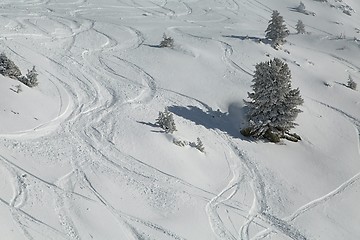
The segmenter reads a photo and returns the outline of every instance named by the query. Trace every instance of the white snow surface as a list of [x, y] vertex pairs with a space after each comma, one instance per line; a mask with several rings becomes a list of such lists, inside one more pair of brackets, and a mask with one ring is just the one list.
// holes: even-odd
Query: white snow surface
[[[330, 1], [323, 3], [310, 0], [302, 0], [309, 15], [294, 11], [300, 2], [286, 0], [1, 0], [0, 5], [0, 49], [25, 73], [35, 65], [38, 72], [39, 85], [31, 89], [22, 84], [23, 92], [15, 93], [17, 81], [0, 75], [0, 240], [76, 239], [119, 240], [234, 240], [285, 239], [360, 240], [360, 159], [359, 142], [360, 120], [360, 93], [345, 87], [349, 74], [360, 86], [360, 2], [356, 0]], [[296, 121], [299, 125], [294, 131], [303, 138], [297, 143], [286, 141], [276, 144], [244, 138], [238, 131], [246, 125], [244, 101], [249, 93], [255, 64], [275, 57], [282, 58], [291, 68], [293, 87], [299, 87], [305, 103]], [[276, 50], [266, 43], [260, 43], [273, 10], [279, 10], [291, 33], [282, 49]], [[160, 112], [166, 107], [173, 113], [178, 131], [166, 135], [154, 122]], [[198, 136], [204, 142], [205, 154], [190, 146], [181, 147], [172, 143], [173, 139], [195, 142]], [[174, 48], [157, 48], [164, 33], [174, 39]], [[295, 26], [299, 18], [306, 26], [307, 35], [296, 35]]]

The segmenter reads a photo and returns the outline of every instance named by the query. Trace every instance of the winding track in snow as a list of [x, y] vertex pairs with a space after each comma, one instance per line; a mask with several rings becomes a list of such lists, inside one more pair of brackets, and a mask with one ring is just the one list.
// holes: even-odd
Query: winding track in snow
[[[71, 203], [66, 195], [70, 193], [90, 201], [95, 201], [73, 192], [74, 182], [81, 182], [90, 190], [97, 199], [109, 212], [115, 216], [128, 232], [128, 236], [134, 239], [141, 239], [137, 232], [136, 227], [131, 224], [135, 222], [164, 233], [172, 239], [184, 239], [176, 234], [160, 226], [129, 215], [116, 209], [94, 186], [86, 173], [97, 171], [91, 164], [95, 162], [115, 169], [120, 173], [131, 173], [134, 178], [152, 178], [157, 181], [171, 181], [174, 185], [177, 181], [193, 190], [197, 187], [144, 163], [140, 160], [122, 152], [111, 143], [111, 136], [99, 132], [95, 127], [105, 119], [110, 122], [110, 129], [114, 128], [114, 119], [111, 119], [111, 111], [119, 111], [139, 105], [145, 105], [153, 100], [158, 91], [167, 91], [156, 86], [156, 80], [140, 66], [121, 57], [109, 56], [110, 52], [115, 49], [121, 51], [140, 47], [146, 38], [138, 29], [127, 27], [128, 31], [133, 34], [133, 43], [124, 47], [109, 34], [98, 29], [94, 21], [88, 19], [83, 16], [84, 12], [79, 11], [75, 14], [79, 22], [74, 22], [74, 17], [63, 18], [69, 25], [66, 29], [70, 30], [70, 34], [67, 38], [68, 44], [66, 50], [74, 54], [80, 70], [77, 70], [67, 62], [63, 63], [64, 58], [57, 56], [50, 57], [42, 55], [61, 70], [69, 72], [68, 76], [78, 82], [69, 84], [62, 81], [65, 76], [49, 72], [66, 89], [75, 103], [71, 114], [60, 128], [67, 133], [72, 144], [82, 144], [89, 153], [90, 159], [81, 159], [80, 154], [72, 159], [72, 171], [59, 178], [56, 184], [41, 182], [58, 193], [56, 200], [57, 213], [61, 222], [64, 226], [65, 232], [56, 230], [50, 226], [45, 227], [65, 238], [80, 239], [70, 212]], [[222, 133], [216, 132], [223, 140], [237, 157], [237, 161], [232, 163], [232, 178], [224, 189], [218, 194], [214, 194], [203, 189], [196, 189], [213, 198], [207, 199], [208, 203], [206, 208], [213, 231], [221, 239], [249, 239], [248, 229], [251, 225], [256, 223], [258, 218], [268, 223], [272, 228], [294, 239], [306, 239], [302, 234], [290, 226], [288, 222], [334, 195], [339, 194], [360, 177], [357, 175], [333, 192], [302, 207], [288, 220], [281, 220], [266, 213], [266, 197], [264, 191], [264, 183], [256, 166], [243, 151], [239, 150], [237, 144]], [[240, 184], [250, 184], [254, 195], [253, 204], [244, 216], [246, 220], [239, 230], [239, 236], [234, 235], [222, 221], [217, 209], [222, 206], [231, 206], [229, 202], [237, 193]], [[101, 85], [98, 78], [104, 75], [113, 83], [115, 76], [126, 79], [126, 76], [118, 75], [107, 63], [111, 57], [137, 72], [141, 82], [134, 80], [134, 85], [144, 87], [137, 97], [126, 101], [111, 89], [113, 85]], [[26, 191], [16, 179], [19, 177], [18, 168], [11, 166], [16, 191], [13, 200], [9, 203], [2, 199], [0, 201], [15, 212], [14, 219], [27, 215], [19, 207], [26, 203]], [[188, 35], [190, 36], [218, 42], [224, 51], [222, 58], [228, 67], [252, 76], [251, 72], [230, 59], [233, 52], [232, 46], [225, 42], [214, 39]], [[145, 7], [133, 1], [137, 5], [137, 9], [163, 17], [171, 15], [177, 17], [184, 15], [167, 7], [167, 0], [160, 4], [152, 2], [153, 6]], [[100, 35], [107, 39], [105, 43], [93, 49], [89, 49], [79, 52], [81, 47], [78, 39], [85, 33]], [[105, 151], [107, 146], [119, 154], [122, 162], [115, 162], [115, 157]], [[57, 5], [54, 1], [37, 1], [39, 5], [53, 7]], [[22, 226], [25, 236], [29, 239], [34, 239], [21, 223], [21, 220], [15, 220]], [[192, 14], [193, 10], [189, 3], [182, 2], [187, 10], [186, 14]], [[26, 21], [23, 27], [31, 27], [35, 29], [36, 25]], [[80, 1], [70, 4], [75, 5], [85, 5], [88, 1]], [[238, 10], [237, 2], [232, 0], [233, 6], [234, 11]], [[9, 161], [3, 159], [2, 163], [9, 167]], [[46, 224], [30, 216], [26, 216], [39, 223]], [[208, 108], [206, 104], [196, 99], [192, 99]], [[52, 135], [41, 139], [49, 142]], [[248, 178], [240, 174], [244, 168]], [[45, 36], [50, 33], [40, 29], [41, 33]], [[101, 69], [97, 67], [97, 63], [107, 68]], [[72, 24], [78, 24], [78, 29], [73, 28]], [[225, 17], [219, 21], [225, 21], [230, 18]], [[83, 86], [86, 90], [79, 92]], [[180, 96], [182, 93], [174, 93]]]

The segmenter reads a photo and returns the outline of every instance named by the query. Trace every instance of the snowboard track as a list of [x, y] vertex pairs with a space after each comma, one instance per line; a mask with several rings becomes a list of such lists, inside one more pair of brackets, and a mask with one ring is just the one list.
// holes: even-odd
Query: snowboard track
[[[101, 169], [108, 169], [122, 176], [129, 176], [134, 183], [141, 185], [151, 184], [159, 188], [169, 186], [179, 192], [198, 198], [207, 203], [205, 210], [213, 233], [221, 240], [237, 240], [262, 239], [274, 233], [280, 233], [296, 240], [304, 240], [308, 239], [302, 232], [291, 224], [301, 215], [343, 193], [360, 179], [360, 172], [333, 191], [302, 206], [291, 215], [281, 219], [269, 213], [265, 190], [266, 183], [255, 161], [250, 158], [246, 152], [240, 149], [236, 141], [220, 131], [213, 130], [215, 135], [219, 137], [222, 145], [236, 157], [228, 163], [231, 174], [230, 180], [223, 189], [216, 193], [192, 184], [183, 179], [165, 172], [121, 150], [113, 141], [117, 120], [112, 117], [112, 112], [124, 112], [149, 105], [158, 97], [165, 93], [195, 102], [210, 111], [210, 106], [200, 100], [172, 90], [164, 89], [158, 86], [154, 77], [139, 64], [128, 60], [125, 53], [142, 47], [147, 36], [135, 27], [125, 26], [116, 26], [131, 34], [131, 42], [123, 45], [110, 33], [105, 31], [91, 19], [87, 15], [89, 1], [81, 0], [70, 3], [57, 3], [51, 0], [45, 0], [28, 3], [16, 3], [17, 8], [27, 7], [32, 8], [43, 6], [48, 10], [61, 6], [81, 7], [83, 9], [66, 13], [65, 17], [58, 15], [45, 14], [35, 17], [17, 18], [20, 27], [34, 30], [41, 39], [49, 39], [52, 33], [33, 22], [35, 18], [46, 17], [64, 28], [66, 35], [52, 37], [52, 41], [66, 40], [64, 56], [55, 51], [51, 57], [39, 50], [33, 50], [37, 55], [49, 61], [56, 69], [52, 71], [42, 70], [54, 79], [53, 83], [61, 98], [60, 88], [64, 89], [73, 103], [72, 108], [58, 114], [60, 118], [38, 127], [35, 131], [7, 137], [9, 141], [27, 136], [49, 143], [53, 143], [60, 139], [80, 148], [73, 147], [74, 153], [69, 160], [72, 168], [53, 182], [44, 179], [16, 164], [20, 160], [12, 160], [6, 155], [0, 155], [0, 163], [10, 174], [14, 193], [10, 201], [0, 198], [0, 203], [9, 209], [15, 222], [27, 239], [35, 239], [30, 230], [30, 222], [62, 239], [87, 239], [78, 231], [72, 210], [74, 198], [100, 205], [116, 219], [128, 239], [146, 239], [142, 234], [153, 231], [171, 239], [182, 240], [186, 239], [175, 232], [160, 225], [125, 212], [105, 197], [105, 193], [92, 182], [92, 175], [101, 174]], [[54, 197], [54, 211], [63, 230], [49, 225], [21, 208], [29, 203], [29, 190], [23, 179], [25, 173], [28, 179], [36, 179], [38, 188], [47, 189]], [[169, 19], [190, 16], [197, 10], [189, 3], [179, 0], [176, 9], [172, 9], [174, 3], [165, 0], [160, 2], [150, 1], [146, 7], [135, 0], [131, 0], [131, 6], [143, 13]], [[167, 28], [185, 36], [195, 38], [201, 41], [216, 41], [223, 52], [221, 57], [225, 65], [230, 69], [252, 76], [251, 71], [230, 59], [235, 49], [228, 43], [221, 40], [185, 33], [180, 25]], [[237, 14], [241, 3], [260, 8], [268, 15], [272, 10], [259, 1], [246, 1], [226, 0], [226, 7], [231, 14]], [[226, 225], [223, 215], [218, 209], [235, 210], [244, 220], [242, 226], [236, 226], [231, 220], [230, 214], [227, 215], [233, 229]], [[83, 48], [80, 43], [87, 34], [105, 39], [104, 43], [92, 48]], [[253, 196], [253, 201], [251, 206], [236, 199], [241, 186], [248, 186]], [[124, 96], [117, 84], [126, 82], [139, 89], [135, 97], [129, 98]], [[112, 68], [113, 65], [124, 66], [137, 74], [137, 79], [130, 78]], [[353, 117], [328, 105], [326, 106], [342, 114], [355, 124], [360, 132], [360, 123]], [[253, 225], [262, 228], [254, 237], [250, 237], [249, 228]], [[90, 192], [90, 196], [78, 192], [78, 185], [84, 186]], [[28, 60], [18, 51], [8, 46], [9, 50], [25, 61]], [[229, 16], [221, 15], [219, 22], [229, 21]], [[32, 146], [30, 142], [24, 139], [24, 148]], [[344, 59], [333, 56], [338, 60], [351, 65]], [[51, 131], [40, 132], [48, 127], [54, 127]], [[106, 132], [102, 127], [105, 123], [109, 127]], [[186, 11], [176, 12], [179, 6]], [[194, 25], [204, 23], [200, 21], [193, 21]], [[25, 35], [13, 34], [15, 38]], [[65, 136], [57, 136], [61, 131]], [[60, 109], [67, 108], [61, 104]], [[260, 14], [261, 19], [267, 19]], [[25, 45], [21, 47], [31, 49]], [[74, 80], [68, 82], [66, 78]]]

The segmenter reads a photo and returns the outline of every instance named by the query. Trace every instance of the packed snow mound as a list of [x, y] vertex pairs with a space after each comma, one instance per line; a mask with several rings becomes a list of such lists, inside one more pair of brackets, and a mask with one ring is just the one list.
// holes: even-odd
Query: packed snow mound
[[[80, 0], [18, 0], [0, 2], [0, 49], [24, 71], [36, 65], [39, 85], [30, 89], [14, 79], [0, 76], [0, 239], [71, 239], [222, 240], [279, 239], [360, 240], [360, 209], [358, 205], [360, 198], [360, 153], [359, 149], [360, 115], [360, 92], [347, 87], [349, 76], [360, 86], [359, 38], [360, 3], [354, 0], [302, 1], [308, 14], [294, 10], [300, 2], [277, 0], [262, 1], [246, 0]], [[297, 143], [285, 141], [275, 144], [242, 136], [240, 130], [248, 125], [245, 100], [249, 100], [255, 65], [275, 58], [287, 63], [292, 75], [292, 86], [299, 89], [304, 102], [295, 123], [299, 124], [294, 130], [303, 140]], [[290, 32], [285, 43], [276, 50], [264, 36], [273, 10], [278, 10]], [[167, 132], [155, 120], [166, 107], [171, 114], [177, 130]], [[305, 24], [305, 34], [296, 34], [295, 26], [299, 19]], [[164, 34], [174, 40], [172, 46], [160, 47]]]

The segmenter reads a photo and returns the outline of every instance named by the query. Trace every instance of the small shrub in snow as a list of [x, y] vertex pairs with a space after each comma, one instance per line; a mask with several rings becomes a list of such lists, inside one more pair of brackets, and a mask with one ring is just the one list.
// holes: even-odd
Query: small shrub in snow
[[357, 83], [353, 80], [351, 76], [349, 74], [348, 83], [347, 81], [347, 86], [351, 89], [356, 90], [357, 86]]
[[265, 29], [266, 37], [267, 39], [271, 40], [272, 44], [272, 45], [275, 49], [280, 45], [281, 45], [286, 42], [285, 38], [289, 35], [289, 32], [284, 22], [283, 18], [278, 11], [274, 10], [272, 14], [271, 21], [270, 19], [269, 24], [266, 30]]
[[33, 66], [32, 70], [28, 70], [28, 74], [27, 72], [26, 76], [22, 76], [18, 78], [19, 80], [20, 81], [29, 87], [33, 87], [38, 85], [38, 81], [37, 76], [38, 76], [37, 72], [35, 68], [35, 66]]
[[303, 2], [300, 2], [299, 6], [296, 8], [299, 12], [304, 12], [306, 7], [305, 6]]
[[305, 31], [305, 27], [304, 23], [300, 20], [299, 19], [296, 25], [296, 29], [298, 34], [303, 34], [307, 33]]
[[15, 92], [18, 93], [22, 92], [22, 86], [19, 84], [15, 86]]
[[167, 35], [165, 33], [163, 36], [163, 40], [161, 41], [159, 46], [162, 48], [169, 47], [167, 48], [172, 48], [174, 44], [174, 42], [173, 38], [165, 36]]
[[328, 82], [324, 81], [323, 84], [327, 87], [332, 87], [332, 85]]
[[159, 115], [157, 119], [156, 120], [156, 124], [160, 127], [165, 130], [166, 133], [172, 133], [175, 131], [177, 131], [176, 126], [174, 121], [173, 116], [171, 112], [170, 113], [166, 107], [164, 112], [159, 112]]
[[256, 65], [252, 87], [254, 92], [247, 94], [252, 101], [245, 101], [245, 102], [249, 108], [248, 116], [249, 126], [240, 132], [245, 136], [253, 136], [259, 138], [265, 138], [273, 142], [277, 142], [291, 129], [297, 125], [294, 121], [301, 110], [296, 108], [303, 103], [303, 99], [301, 98], [299, 89], [291, 89], [291, 73], [287, 64], [275, 57], [274, 59], [266, 62], [262, 62]]
[[349, 16], [351, 16], [351, 12], [348, 10], [343, 10], [343, 13]]
[[189, 144], [188, 143], [188, 142], [182, 140], [174, 139], [173, 138], [173, 143], [178, 146], [183, 147]]
[[205, 149], [202, 142], [200, 138], [198, 136], [197, 140], [196, 147], [195, 145], [196, 149], [197, 149], [202, 152], [204, 152]]
[[284, 138], [290, 141], [295, 142], [301, 141], [301, 137], [295, 133], [291, 134], [289, 133], [285, 133]]
[[200, 138], [198, 136], [196, 144], [195, 142], [184, 141], [186, 140], [173, 139], [173, 143], [178, 146], [182, 147], [189, 146], [195, 148], [200, 151], [204, 153], [205, 152], [205, 148]]
[[1, 75], [6, 76], [15, 79], [19, 78], [21, 76], [21, 72], [17, 65], [12, 61], [3, 53], [1, 53], [0, 56], [0, 74], [3, 74]]
[[205, 149], [202, 142], [198, 136], [197, 141], [198, 142], [190, 142], [189, 145], [194, 148], [195, 148], [200, 151], [203, 152], [204, 152]]

